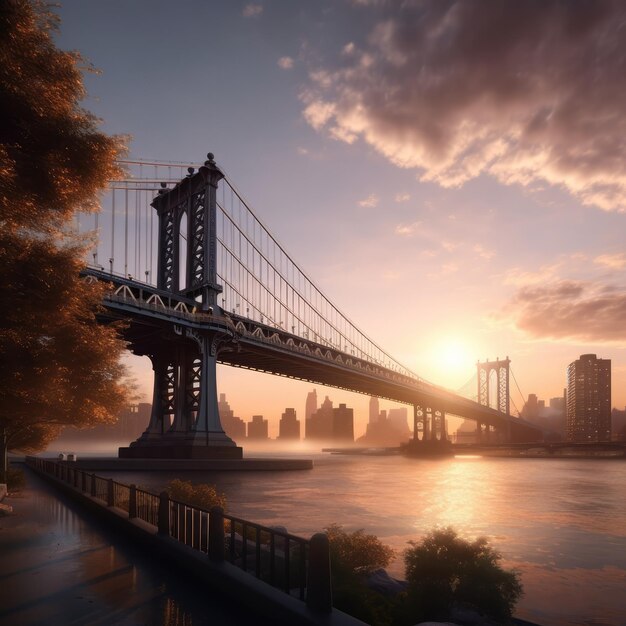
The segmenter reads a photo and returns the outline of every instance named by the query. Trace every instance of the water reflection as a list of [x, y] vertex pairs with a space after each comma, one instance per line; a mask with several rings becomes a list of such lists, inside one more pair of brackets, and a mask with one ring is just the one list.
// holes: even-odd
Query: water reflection
[[[313, 471], [299, 472], [222, 473], [209, 472], [178, 475], [185, 479], [215, 483], [227, 496], [231, 513], [266, 524], [286, 526], [291, 532], [307, 536], [335, 522], [351, 530], [362, 528], [379, 536], [401, 554], [409, 540], [416, 540], [435, 526], [451, 526], [468, 539], [484, 534], [503, 555], [506, 565], [520, 569], [526, 593], [519, 606], [520, 617], [555, 626], [595, 624], [625, 625], [626, 606], [625, 581], [626, 569], [626, 501], [623, 496], [626, 480], [626, 463], [609, 460], [552, 460], [469, 458], [419, 460], [400, 457], [342, 457], [317, 454]], [[157, 490], [175, 475], [165, 473], [117, 474], [125, 482], [137, 481]], [[399, 557], [391, 568], [394, 574], [403, 575], [403, 561]]]
[[240, 607], [232, 607], [205, 588], [201, 588], [162, 569], [143, 551], [125, 543], [117, 535], [100, 528], [38, 479], [29, 474], [29, 486], [21, 498], [12, 500], [16, 515], [2, 519], [0, 534], [0, 623], [25, 625], [108, 624], [169, 624], [176, 626], [206, 623], [209, 607], [212, 624], [238, 626], [251, 623], [251, 615], [243, 613]]

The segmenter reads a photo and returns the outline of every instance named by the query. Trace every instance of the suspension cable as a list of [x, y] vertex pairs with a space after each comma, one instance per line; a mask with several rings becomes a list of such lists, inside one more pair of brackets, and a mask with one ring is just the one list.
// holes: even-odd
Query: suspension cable
[[513, 379], [520, 394], [521, 398], [524, 403], [526, 402], [525, 397], [521, 390], [514, 373], [513, 369], [510, 366], [510, 369]]

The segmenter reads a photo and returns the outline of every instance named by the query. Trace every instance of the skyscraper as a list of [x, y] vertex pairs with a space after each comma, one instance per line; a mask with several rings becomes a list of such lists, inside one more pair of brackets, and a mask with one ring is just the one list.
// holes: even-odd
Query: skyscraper
[[305, 409], [305, 420], [310, 419], [312, 415], [316, 412], [318, 408], [317, 399], [317, 394], [315, 389], [308, 393], [306, 400]]
[[338, 408], [333, 408], [333, 440], [338, 441], [344, 441], [352, 443], [354, 440], [354, 424], [353, 409], [346, 406], [346, 404], [340, 404]]
[[300, 422], [296, 417], [296, 412], [294, 408], [286, 408], [284, 413], [282, 415], [279, 424], [279, 439], [284, 440], [288, 439], [295, 440], [300, 440]]
[[379, 419], [380, 414], [379, 401], [377, 397], [372, 396], [369, 401], [369, 418], [368, 423], [371, 424], [376, 423]]
[[611, 361], [607, 359], [598, 359], [595, 354], [585, 354], [569, 365], [567, 372], [567, 416], [566, 435], [568, 441], [593, 442], [610, 440], [611, 428]]
[[305, 439], [322, 439], [331, 440], [333, 437], [333, 405], [327, 395], [324, 401], [316, 412], [306, 419], [305, 426]]
[[247, 426], [248, 435], [248, 439], [255, 439], [268, 440], [268, 420], [264, 419], [262, 415], [254, 415], [250, 421]]
[[227, 435], [235, 441], [240, 441], [246, 438], [246, 424], [242, 419], [234, 415], [234, 413], [226, 399], [225, 393], [219, 394], [218, 410], [222, 426]]

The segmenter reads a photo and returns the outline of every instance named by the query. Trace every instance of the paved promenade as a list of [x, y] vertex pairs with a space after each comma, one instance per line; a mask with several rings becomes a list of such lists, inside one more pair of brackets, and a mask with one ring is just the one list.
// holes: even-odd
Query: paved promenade
[[17, 496], [4, 500], [13, 506], [14, 514], [0, 518], [0, 624], [23, 625], [103, 625], [107, 624], [189, 626], [200, 624], [240, 626], [256, 623], [255, 617], [229, 605], [206, 589], [171, 574], [154, 561], [96, 523], [77, 507], [25, 468], [27, 487]]

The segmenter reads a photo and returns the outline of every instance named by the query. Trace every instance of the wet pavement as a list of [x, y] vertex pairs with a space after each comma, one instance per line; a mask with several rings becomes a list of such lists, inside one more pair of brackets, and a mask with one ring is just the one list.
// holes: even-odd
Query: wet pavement
[[107, 530], [103, 525], [29, 470], [25, 469], [27, 487], [17, 495], [8, 497], [4, 502], [13, 506], [13, 515], [0, 517], [0, 625], [103, 625], [107, 624], [188, 626], [204, 624], [231, 626], [259, 624], [260, 619], [223, 599], [191, 579], [171, 571], [118, 535]]

